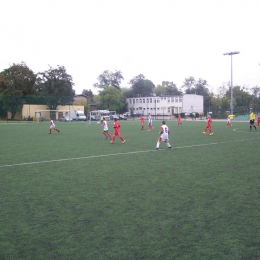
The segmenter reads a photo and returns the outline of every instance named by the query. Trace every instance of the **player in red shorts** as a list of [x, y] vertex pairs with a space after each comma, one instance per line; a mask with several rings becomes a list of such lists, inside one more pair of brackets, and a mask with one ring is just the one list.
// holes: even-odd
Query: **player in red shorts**
[[228, 127], [233, 126], [231, 124], [231, 120], [229, 115], [227, 119], [226, 127]]
[[178, 126], [181, 125], [182, 125], [180, 113], [178, 116]]
[[257, 127], [259, 127], [260, 123], [260, 115], [258, 115], [257, 122]]
[[53, 129], [59, 133], [60, 131], [61, 130], [57, 129], [55, 125], [53, 120], [51, 118], [50, 122], [49, 133], [50, 135], [52, 133], [52, 129]]
[[115, 141], [116, 136], [120, 137], [118, 138], [123, 142], [121, 143], [125, 143], [125, 139], [121, 136], [120, 131], [120, 127], [122, 126], [118, 123], [116, 118], [114, 118], [114, 125], [113, 123], [114, 132], [113, 137], [111, 143], [112, 145]]
[[141, 130], [144, 130], [144, 118], [141, 114], [140, 118]]
[[211, 127], [212, 120], [210, 115], [208, 115], [207, 123], [205, 128], [203, 134], [207, 134], [206, 133], [208, 129], [210, 133], [210, 135], [214, 135], [213, 134]]

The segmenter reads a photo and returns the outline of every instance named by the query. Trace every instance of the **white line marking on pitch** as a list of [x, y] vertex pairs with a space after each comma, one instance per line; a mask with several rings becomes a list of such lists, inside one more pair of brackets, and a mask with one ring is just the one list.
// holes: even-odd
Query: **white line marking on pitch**
[[[20, 166], [37, 164], [50, 163], [67, 161], [78, 160], [96, 158], [105, 157], [123, 155], [136, 154], [140, 153], [155, 152], [159, 152], [156, 150], [148, 150], [144, 151], [138, 151], [122, 153], [111, 154], [97, 155], [89, 156], [85, 157], [81, 157], [64, 159], [49, 160], [44, 161], [21, 163], [5, 165], [0, 165], [0, 168], [11, 167], [16, 166]], [[238, 140], [230, 141], [215, 143], [202, 144], [186, 146], [178, 147], [173, 147], [172, 150], [177, 149], [182, 149], [189, 148], [206, 146], [224, 144], [238, 142], [250, 141], [255, 140], [259, 140], [260, 138], [253, 138], [249, 139], [242, 139]], [[165, 149], [161, 149], [159, 150], [163, 150]]]

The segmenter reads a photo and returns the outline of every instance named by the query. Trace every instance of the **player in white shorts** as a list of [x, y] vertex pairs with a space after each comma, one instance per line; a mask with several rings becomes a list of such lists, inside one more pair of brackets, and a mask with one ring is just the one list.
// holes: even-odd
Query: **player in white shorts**
[[53, 129], [59, 133], [61, 131], [57, 129], [55, 125], [53, 120], [50, 120], [50, 123], [49, 134], [51, 134], [52, 130]]
[[164, 120], [163, 119], [161, 127], [160, 136], [157, 142], [156, 148], [154, 149], [158, 150], [160, 145], [160, 142], [163, 141], [165, 142], [168, 147], [168, 148], [172, 148], [169, 142], [169, 136], [168, 138], [169, 133], [169, 129], [167, 125], [166, 125]]

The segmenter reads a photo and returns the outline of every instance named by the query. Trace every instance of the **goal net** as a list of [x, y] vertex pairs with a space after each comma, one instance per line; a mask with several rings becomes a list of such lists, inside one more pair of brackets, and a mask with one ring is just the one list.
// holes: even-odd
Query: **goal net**
[[69, 115], [68, 114], [68, 110], [37, 110], [37, 112], [35, 114], [37, 123], [46, 121], [55, 120], [59, 120], [61, 117]]
[[89, 112], [88, 123], [91, 124], [91, 122], [95, 122], [100, 123], [100, 119], [102, 116], [106, 118], [106, 120], [110, 120], [110, 116], [116, 114], [116, 111], [102, 110], [94, 110]]

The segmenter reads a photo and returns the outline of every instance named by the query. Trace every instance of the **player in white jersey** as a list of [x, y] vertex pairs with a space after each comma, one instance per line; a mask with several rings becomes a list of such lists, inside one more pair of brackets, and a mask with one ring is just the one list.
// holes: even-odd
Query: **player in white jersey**
[[231, 124], [231, 120], [229, 115], [227, 119], [226, 127], [228, 127], [233, 126]]
[[110, 139], [111, 140], [112, 139], [108, 131], [108, 125], [106, 120], [103, 116], [103, 123], [102, 124], [103, 128], [103, 132], [102, 133], [105, 137], [105, 139]]
[[52, 130], [53, 129], [59, 133], [61, 131], [57, 129], [55, 125], [53, 120], [50, 120], [50, 123], [49, 134], [51, 134]]
[[152, 131], [150, 130], [154, 129], [152, 125], [152, 117], [149, 112], [148, 117], [148, 131]]
[[166, 125], [164, 120], [163, 119], [161, 127], [160, 136], [157, 142], [156, 147], [155, 149], [158, 150], [160, 145], [160, 142], [163, 141], [165, 142], [168, 147], [168, 148], [172, 148], [169, 142], [169, 136], [168, 138], [169, 133], [169, 129], [167, 125]]

